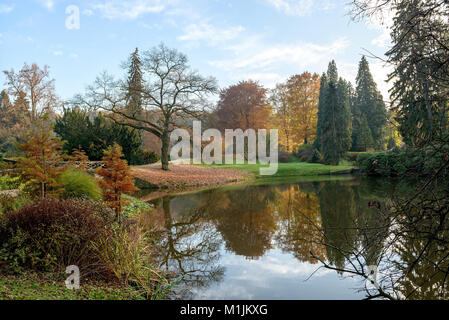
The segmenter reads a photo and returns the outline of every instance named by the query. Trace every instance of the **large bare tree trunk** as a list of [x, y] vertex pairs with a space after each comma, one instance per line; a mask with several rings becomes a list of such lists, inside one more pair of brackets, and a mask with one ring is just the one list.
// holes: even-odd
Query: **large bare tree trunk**
[[161, 155], [162, 170], [169, 170], [168, 168], [169, 160], [169, 156], [168, 151], [169, 153], [169, 147], [170, 141], [169, 132], [166, 130], [165, 129], [161, 137], [162, 142]]

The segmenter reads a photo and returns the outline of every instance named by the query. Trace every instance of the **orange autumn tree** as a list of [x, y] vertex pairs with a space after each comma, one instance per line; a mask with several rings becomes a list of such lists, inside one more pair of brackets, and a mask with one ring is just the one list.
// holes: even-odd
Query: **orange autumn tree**
[[73, 166], [78, 167], [78, 169], [82, 171], [86, 171], [89, 159], [87, 155], [80, 145], [78, 148], [74, 148], [72, 152], [72, 156], [70, 158], [70, 162], [71, 162]]
[[103, 159], [104, 167], [98, 169], [97, 173], [103, 178], [98, 180], [100, 185], [103, 190], [105, 200], [108, 204], [116, 213], [117, 218], [119, 218], [122, 211], [122, 207], [126, 204], [122, 197], [122, 193], [131, 193], [138, 190], [135, 186], [131, 171], [126, 160], [122, 159], [124, 157], [121, 146], [114, 142], [114, 145], [110, 146], [105, 152]]
[[45, 122], [44, 118], [36, 124], [32, 132], [28, 134], [26, 142], [19, 147], [26, 155], [18, 160], [18, 167], [19, 173], [23, 180], [27, 181], [26, 186], [27, 191], [33, 196], [40, 195], [41, 198], [51, 195], [55, 195], [62, 191], [58, 179], [60, 175], [65, 169], [57, 164], [63, 160], [62, 143], [60, 138], [55, 137], [51, 129]]
[[267, 129], [269, 120], [271, 113], [271, 107], [267, 99], [267, 90], [257, 82], [250, 80], [246, 81], [242, 81], [221, 91], [215, 114], [217, 116], [219, 129], [224, 132], [225, 129], [240, 129], [244, 130], [251, 129]]

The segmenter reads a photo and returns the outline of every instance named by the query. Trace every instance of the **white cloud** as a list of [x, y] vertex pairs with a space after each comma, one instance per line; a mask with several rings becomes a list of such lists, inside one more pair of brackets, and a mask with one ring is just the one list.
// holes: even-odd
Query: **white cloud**
[[375, 45], [382, 48], [387, 48], [391, 43], [391, 39], [390, 35], [391, 29], [393, 25], [394, 9], [390, 9], [388, 10], [384, 10], [381, 16], [374, 16], [366, 20], [366, 25], [368, 29], [373, 30], [380, 32], [379, 36], [372, 39], [371, 44]]
[[275, 9], [288, 15], [299, 16], [305, 16], [315, 11], [319, 10], [320, 11], [333, 9], [335, 5], [334, 1], [328, 0], [266, 0], [267, 3], [275, 8]]
[[326, 69], [329, 61], [339, 56], [349, 46], [349, 42], [345, 37], [340, 38], [329, 44], [323, 45], [307, 42], [287, 43], [266, 43], [261, 36], [256, 35], [243, 39], [239, 39], [239, 43], [235, 43], [224, 48], [227, 58], [208, 61], [208, 64], [229, 74], [229, 81], [236, 81], [248, 79], [252, 79], [269, 88], [273, 88], [275, 84], [283, 81], [296, 72], [301, 72], [307, 70], [314, 72], [321, 72]]
[[14, 8], [14, 4], [6, 5], [8, 4], [0, 4], [0, 13], [7, 13], [11, 12]]
[[177, 20], [180, 17], [187, 20], [193, 21], [197, 21], [201, 19], [202, 19], [201, 15], [198, 11], [191, 7], [186, 6], [182, 7], [180, 6], [176, 6], [167, 11], [167, 15], [170, 16], [175, 16]]
[[55, 50], [54, 52], [53, 50], [53, 55], [58, 56], [62, 56], [63, 54], [63, 52], [59, 50]]
[[53, 10], [55, 5], [55, 1], [53, 0], [38, 0], [38, 1], [40, 4], [41, 5], [48, 10], [51, 11]]
[[74, 53], [70, 53], [69, 57], [73, 59], [77, 59], [79, 57], [78, 54]]
[[130, 0], [126, 1], [118, 0], [106, 0], [106, 1], [92, 5], [92, 8], [100, 11], [103, 16], [109, 19], [135, 19], [142, 15], [150, 13], [157, 13], [162, 12], [165, 8], [171, 1], [154, 0]]
[[341, 52], [349, 45], [349, 41], [345, 38], [341, 38], [326, 46], [311, 43], [285, 44], [272, 45], [251, 49], [245, 54], [238, 54], [237, 58], [214, 61], [209, 62], [210, 65], [229, 71], [233, 69], [240, 69], [244, 68], [255, 69], [283, 65], [297, 65], [301, 67], [305, 67], [325, 61], [329, 61], [333, 56]]
[[390, 101], [389, 94], [389, 90], [392, 86], [391, 82], [387, 83], [388, 75], [393, 72], [393, 68], [391, 65], [387, 65], [383, 62], [379, 60], [375, 61], [370, 61], [370, 70], [377, 85], [379, 89], [383, 96], [384, 101]]
[[382, 33], [382, 34], [372, 40], [371, 43], [376, 46], [384, 48], [388, 46], [391, 42], [390, 33], [388, 29], [385, 29]]
[[202, 23], [198, 24], [194, 24], [187, 25], [184, 30], [184, 34], [178, 37], [179, 40], [184, 41], [196, 42], [201, 41], [205, 41], [209, 45], [215, 46], [237, 38], [239, 34], [245, 30], [242, 26], [230, 27], [231, 28], [221, 29], [217, 28], [212, 25], [207, 23]]
[[236, 81], [242, 80], [245, 79], [250, 79], [255, 81], [259, 81], [261, 83], [265, 86], [270, 88], [274, 88], [276, 84], [284, 81], [287, 77], [277, 73], [273, 72], [256, 72], [252, 73], [245, 73], [241, 75], [236, 75], [234, 79]]

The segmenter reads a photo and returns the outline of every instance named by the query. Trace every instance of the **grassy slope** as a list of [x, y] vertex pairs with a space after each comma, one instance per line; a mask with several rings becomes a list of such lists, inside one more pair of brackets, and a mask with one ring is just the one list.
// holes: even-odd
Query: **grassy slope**
[[217, 167], [225, 169], [234, 169], [247, 171], [254, 174], [256, 178], [273, 177], [305, 176], [310, 176], [327, 175], [338, 172], [352, 169], [355, 166], [349, 162], [341, 162], [341, 164], [337, 166], [332, 166], [320, 164], [300, 162], [292, 162], [288, 163], [278, 163], [278, 170], [276, 174], [272, 176], [261, 176], [258, 169], [264, 165], [258, 164], [234, 164], [210, 165], [213, 167]]
[[129, 287], [112, 287], [108, 284], [98, 283], [81, 283], [81, 290], [68, 290], [65, 286], [63, 277], [56, 277], [46, 274], [36, 274], [26, 273], [28, 274], [17, 276], [2, 276], [0, 279], [0, 300], [140, 300], [144, 298], [136, 291]]

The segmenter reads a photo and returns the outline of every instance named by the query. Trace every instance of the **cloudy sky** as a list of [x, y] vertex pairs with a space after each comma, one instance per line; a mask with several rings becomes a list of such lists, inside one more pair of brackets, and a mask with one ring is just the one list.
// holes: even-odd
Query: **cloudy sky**
[[[353, 82], [357, 71], [357, 64], [365, 50], [382, 57], [390, 45], [388, 31], [375, 21], [352, 22], [348, 14], [347, 0], [194, 0], [190, 1], [174, 0], [19, 0], [0, 0], [0, 70], [20, 69], [24, 62], [50, 66], [51, 75], [56, 79], [57, 94], [66, 99], [83, 90], [103, 69], [119, 76], [122, 72], [120, 65], [136, 47], [143, 51], [162, 42], [188, 55], [191, 66], [202, 74], [215, 76], [222, 88], [246, 79], [257, 80], [266, 87], [271, 87], [292, 75], [306, 71], [322, 73], [331, 59], [335, 59], [341, 76]], [[384, 82], [388, 71], [379, 60], [370, 59], [372, 73], [386, 99], [389, 85]], [[75, 5], [80, 13], [80, 28], [67, 27], [67, 20], [73, 11]], [[4, 77], [0, 85], [2, 89]]]

